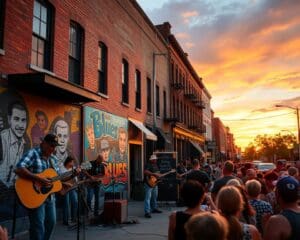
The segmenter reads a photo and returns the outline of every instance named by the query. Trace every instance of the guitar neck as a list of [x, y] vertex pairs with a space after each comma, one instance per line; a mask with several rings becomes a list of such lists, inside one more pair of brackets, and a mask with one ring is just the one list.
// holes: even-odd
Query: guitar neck
[[56, 177], [51, 178], [52, 183], [53, 182], [64, 179], [64, 178], [72, 176], [73, 172], [73, 170], [69, 171], [68, 171], [60, 175], [54, 176]]

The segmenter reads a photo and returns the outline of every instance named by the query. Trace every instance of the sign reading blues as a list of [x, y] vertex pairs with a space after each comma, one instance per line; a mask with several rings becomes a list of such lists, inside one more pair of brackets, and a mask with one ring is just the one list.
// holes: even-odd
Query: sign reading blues
[[84, 127], [85, 131], [84, 138], [84, 161], [91, 161], [96, 159], [99, 154], [103, 155], [104, 162], [106, 166], [104, 179], [102, 181], [105, 192], [120, 192], [127, 191], [128, 173], [128, 120], [124, 118], [90, 107], [84, 107]]

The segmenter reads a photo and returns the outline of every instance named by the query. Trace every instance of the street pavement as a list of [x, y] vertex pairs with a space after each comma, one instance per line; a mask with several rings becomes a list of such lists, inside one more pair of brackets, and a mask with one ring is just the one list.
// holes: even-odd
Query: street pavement
[[[143, 203], [144, 202], [130, 201], [128, 203], [128, 217], [127, 221], [128, 223], [116, 225], [90, 224], [86, 224], [85, 232], [81, 227], [79, 234], [77, 233], [77, 229], [71, 229], [60, 222], [57, 223], [52, 240], [68, 240], [81, 239], [94, 240], [98, 239], [105, 240], [124, 240], [128, 239], [133, 240], [137, 239], [150, 240], [158, 240], [167, 239], [169, 215], [173, 211], [181, 209], [175, 206], [175, 203], [160, 203], [159, 208], [164, 212], [160, 214], [152, 214], [152, 218], [148, 219], [144, 218]], [[21, 238], [15, 238], [18, 240], [28, 239], [28, 235]]]

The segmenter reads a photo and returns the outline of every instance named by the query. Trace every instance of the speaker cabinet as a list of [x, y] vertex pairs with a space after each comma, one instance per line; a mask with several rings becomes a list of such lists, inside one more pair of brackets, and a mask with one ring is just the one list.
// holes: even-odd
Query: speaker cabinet
[[117, 223], [119, 224], [125, 222], [127, 219], [127, 215], [128, 211], [127, 210], [128, 204], [127, 200], [117, 199], [115, 200], [106, 200], [104, 204], [104, 219], [106, 223]]

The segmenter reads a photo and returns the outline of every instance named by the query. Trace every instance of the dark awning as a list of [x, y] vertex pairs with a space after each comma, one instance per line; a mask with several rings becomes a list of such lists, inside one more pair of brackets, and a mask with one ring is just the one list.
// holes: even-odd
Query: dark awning
[[146, 135], [146, 139], [154, 141], [157, 141], [157, 136], [148, 129], [146, 127], [142, 122], [132, 119], [133, 118], [128, 118], [128, 120], [138, 128]]
[[80, 104], [90, 102], [99, 102], [102, 98], [97, 94], [80, 86], [53, 76], [49, 75], [45, 73], [27, 73], [25, 74], [12, 74], [8, 75], [8, 87], [13, 87], [37, 96], [44, 96], [53, 99], [62, 100], [69, 103]]
[[162, 129], [158, 128], [156, 128], [157, 135], [163, 139], [166, 143], [170, 144], [172, 142], [170, 140], [163, 131]]
[[192, 140], [189, 140], [189, 141], [192, 145], [192, 146], [198, 150], [198, 152], [202, 154], [203, 156], [205, 153], [201, 147], [198, 143]]

